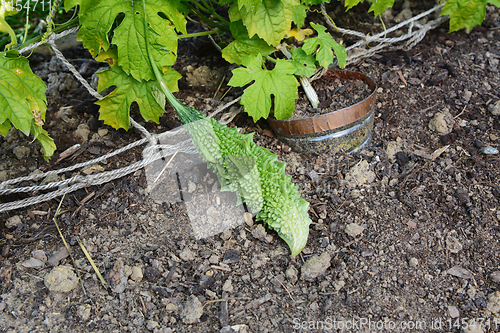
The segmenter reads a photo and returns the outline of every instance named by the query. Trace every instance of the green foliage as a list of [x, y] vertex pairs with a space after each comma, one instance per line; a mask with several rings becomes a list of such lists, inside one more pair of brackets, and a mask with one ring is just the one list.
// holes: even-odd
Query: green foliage
[[274, 46], [278, 45], [283, 38], [290, 29], [294, 14], [294, 6], [299, 5], [298, 0], [266, 0], [264, 1], [253, 1], [251, 6], [244, 5], [240, 7], [238, 3], [234, 3], [229, 10], [229, 16], [232, 22], [242, 20], [244, 24], [247, 28], [249, 37], [256, 35], [260, 37], [270, 45]]
[[[116, 128], [121, 128], [128, 129], [130, 125], [130, 119], [129, 110], [132, 103], [136, 102], [144, 119], [153, 121], [159, 123], [159, 117], [164, 113], [164, 100], [161, 104], [153, 93], [152, 87], [159, 89], [159, 85], [157, 81], [137, 81], [131, 74], [127, 74], [117, 63], [116, 58], [116, 50], [113, 49], [100, 55], [98, 59], [105, 60], [113, 65], [110, 68], [97, 73], [99, 77], [98, 93], [110, 87], [115, 86], [114, 90], [102, 99], [96, 102], [100, 107], [100, 119], [107, 124]], [[167, 69], [163, 75], [164, 80], [172, 91], [178, 91], [177, 80], [181, 77], [179, 73], [171, 69]]]
[[[120, 14], [124, 15], [119, 25], [114, 29], [113, 44], [117, 46], [119, 65], [127, 74], [131, 74], [136, 80], [154, 80], [154, 74], [149, 66], [145, 52], [146, 47], [144, 36], [144, 15], [142, 7], [133, 1], [102, 0], [97, 3], [93, 0], [83, 0], [79, 1], [72, 1], [69, 5], [73, 6], [77, 3], [83, 7], [79, 14], [81, 27], [78, 34], [78, 38], [94, 57], [103, 50], [108, 51], [110, 44], [108, 35], [115, 21]], [[161, 66], [172, 66], [176, 59], [178, 32], [186, 34], [186, 19], [177, 9], [173, 2], [166, 0], [148, 0], [146, 7], [150, 27], [148, 31], [154, 59]]]
[[[219, 34], [223, 39], [222, 57], [229, 62], [243, 66], [234, 70], [229, 85], [245, 87], [242, 100], [246, 112], [256, 120], [268, 117], [272, 112], [277, 119], [285, 119], [292, 115], [298, 88], [297, 76], [311, 76], [318, 66], [327, 67], [337, 58], [340, 67], [345, 66], [347, 56], [343, 46], [336, 42], [323, 25], [306, 22], [307, 13], [312, 5], [320, 5], [320, 0], [147, 0], [144, 7], [139, 1], [97, 0], [65, 0], [64, 7], [66, 11], [78, 11], [79, 32], [77, 37], [98, 61], [109, 61], [111, 68], [99, 73], [99, 91], [114, 86], [115, 90], [96, 104], [100, 105], [100, 118], [115, 128], [129, 128], [129, 110], [132, 103], [137, 103], [144, 119], [157, 122], [164, 110], [164, 102], [158, 87], [145, 50], [149, 47], [154, 62], [162, 68], [162, 78], [173, 91], [177, 90], [178, 73], [169, 68], [176, 62], [178, 39], [203, 34]], [[0, 134], [5, 135], [12, 125], [26, 134], [32, 134], [44, 147], [46, 159], [55, 149], [52, 141], [41, 127], [45, 116], [45, 87], [30, 70], [23, 71], [23, 75], [13, 76], [10, 64], [25, 62], [24, 58], [5, 53], [1, 60], [0, 92], [2, 107], [0, 111]], [[474, 26], [483, 23], [487, 3], [500, 7], [500, 0], [447, 0], [440, 15], [450, 15], [450, 31], [455, 31], [465, 27], [468, 33]], [[16, 45], [22, 35], [29, 36], [30, 26], [23, 27], [26, 13], [33, 12], [33, 8], [22, 8], [21, 13], [1, 3], [0, 11], [0, 45], [8, 44], [5, 50], [21, 47]], [[187, 34], [186, 25], [188, 15], [201, 21], [213, 30], [192, 34]], [[393, 5], [394, 0], [368, 0], [371, 4], [368, 11], [378, 16]], [[343, 0], [347, 11], [365, 0]], [[285, 59], [275, 50], [286, 46], [291, 55], [291, 59]], [[229, 20], [213, 8], [221, 5], [227, 6]], [[302, 28], [304, 22], [317, 32], [309, 37]], [[39, 6], [35, 11], [39, 15], [50, 9]], [[294, 36], [300, 43], [293, 46], [287, 45]], [[18, 84], [11, 88], [15, 77]], [[304, 45], [300, 45], [304, 36]]]
[[449, 32], [457, 31], [465, 27], [467, 32], [470, 32], [474, 26], [482, 24], [486, 14], [486, 6], [488, 2], [500, 8], [500, 0], [447, 0], [442, 10], [440, 15], [450, 15], [450, 25]]
[[313, 75], [316, 70], [315, 59], [312, 55], [308, 55], [301, 47], [296, 49], [291, 50], [292, 59], [291, 57], [292, 64], [295, 68], [295, 75], [300, 76], [305, 76], [309, 77]]
[[299, 84], [294, 75], [296, 70], [291, 62], [284, 60], [278, 59], [274, 68], [271, 71], [263, 67], [262, 55], [252, 57], [247, 57], [242, 61], [246, 68], [238, 68], [233, 71], [233, 76], [227, 85], [234, 86], [244, 86], [253, 81], [255, 82], [245, 89], [241, 102], [245, 107], [248, 114], [253, 117], [254, 121], [268, 117], [272, 106], [272, 101], [271, 96], [274, 96], [274, 116], [278, 119], [285, 119], [291, 116], [295, 108], [295, 101], [298, 97], [297, 88]]
[[320, 66], [327, 68], [333, 61], [334, 57], [333, 52], [334, 52], [338, 59], [339, 65], [341, 68], [345, 67], [347, 56], [346, 52], [344, 47], [339, 44], [334, 40], [330, 34], [326, 33], [326, 29], [324, 26], [311, 23], [311, 25], [318, 33], [317, 37], [306, 40], [303, 46], [304, 51], [308, 54], [316, 53], [316, 58]]
[[[371, 0], [370, 2], [372, 3], [368, 11], [369, 12], [373, 12], [376, 18], [379, 15], [389, 8], [393, 6], [394, 2], [394, 0]], [[360, 3], [364, 2], [364, 0], [345, 0], [345, 4], [346, 10], [348, 10], [357, 5]]]
[[0, 60], [0, 134], [6, 135], [11, 126], [11, 124], [26, 135], [33, 134], [34, 138], [38, 140], [44, 150], [44, 154], [46, 159], [54, 153], [55, 147], [53, 140], [49, 138], [46, 131], [41, 128], [45, 119], [46, 108], [45, 83], [33, 73], [26, 58], [17, 56], [11, 52], [8, 54], [1, 54]]
[[269, 45], [262, 39], [257, 36], [249, 37], [248, 32], [242, 21], [240, 20], [230, 23], [230, 28], [234, 39], [235, 40], [222, 50], [222, 57], [230, 63], [242, 64], [243, 60], [243, 57], [250, 55], [255, 56], [258, 54], [267, 55], [271, 54], [275, 49]]

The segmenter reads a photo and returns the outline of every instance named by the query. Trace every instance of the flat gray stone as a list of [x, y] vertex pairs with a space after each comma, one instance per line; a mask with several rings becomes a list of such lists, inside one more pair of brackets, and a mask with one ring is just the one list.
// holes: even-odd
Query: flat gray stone
[[200, 318], [203, 313], [203, 305], [195, 295], [191, 295], [184, 304], [181, 305], [180, 312], [181, 320], [186, 324], [192, 324], [196, 322]]
[[320, 255], [313, 256], [306, 261], [301, 268], [301, 275], [302, 279], [309, 281], [313, 281], [319, 276], [325, 274], [326, 270], [330, 267], [330, 263], [331, 257], [326, 251]]
[[345, 230], [346, 234], [347, 234], [353, 238], [361, 234], [365, 229], [363, 226], [359, 225], [356, 223], [351, 223], [345, 226]]

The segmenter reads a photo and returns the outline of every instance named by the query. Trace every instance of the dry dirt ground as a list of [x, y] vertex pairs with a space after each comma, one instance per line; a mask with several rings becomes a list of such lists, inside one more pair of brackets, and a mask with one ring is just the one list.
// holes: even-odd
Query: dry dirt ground
[[[245, 132], [255, 131], [255, 141], [280, 156], [303, 198], [311, 204], [310, 216], [313, 221], [307, 245], [300, 256], [293, 260], [285, 243], [273, 232], [252, 221], [212, 237], [196, 241], [183, 203], [159, 203], [145, 193], [147, 183], [143, 169], [106, 185], [79, 190], [65, 197], [57, 221], [70, 245], [86, 293], [74, 282], [73, 263], [60, 249], [64, 246], [52, 220], [60, 199], [0, 214], [0, 332], [334, 332], [500, 332], [500, 155], [484, 153], [484, 147], [500, 148], [500, 42], [499, 10], [489, 6], [485, 24], [469, 33], [446, 34], [446, 25], [429, 33], [419, 45], [407, 52], [382, 53], [347, 69], [362, 71], [375, 79], [379, 84], [372, 144], [357, 154], [329, 153], [306, 157], [296, 154], [272, 136], [265, 122], [254, 124], [242, 114], [234, 123]], [[43, 169], [57, 168], [96, 157], [141, 138], [137, 130], [116, 131], [100, 123], [91, 98], [58, 63], [38, 54], [32, 55], [32, 67], [51, 85], [47, 129], [57, 141], [59, 152], [89, 136], [83, 152], [74, 160], [46, 165], [37, 146], [15, 131], [1, 139], [0, 178], [4, 180]], [[210, 43], [200, 39], [180, 45], [191, 52], [182, 58], [176, 68], [188, 77], [181, 82], [180, 100], [207, 112], [224, 103], [216, 99], [228, 88], [224, 83], [217, 95], [216, 89], [224, 74], [229, 74], [227, 65], [216, 60]], [[88, 80], [98, 66], [77, 47], [66, 54]], [[141, 159], [142, 147], [99, 164], [106, 171]], [[158, 133], [179, 125], [175, 115], [170, 107], [159, 125], [145, 124], [149, 130]], [[104, 288], [74, 238], [79, 236], [109, 286]], [[53, 270], [68, 274], [61, 282], [52, 275]], [[433, 151], [449, 145], [442, 154], [432, 159]], [[201, 71], [213, 78], [198, 80], [195, 74]], [[0, 198], [5, 202], [25, 197], [13, 195]], [[96, 195], [84, 205], [81, 200], [94, 191]], [[233, 90], [225, 97], [227, 102], [240, 92]], [[470, 328], [472, 321], [483, 322], [481, 327]]]

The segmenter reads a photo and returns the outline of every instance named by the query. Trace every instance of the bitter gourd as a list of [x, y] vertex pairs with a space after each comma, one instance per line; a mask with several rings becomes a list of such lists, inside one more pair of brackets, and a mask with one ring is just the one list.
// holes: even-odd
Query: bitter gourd
[[149, 45], [147, 20], [144, 0], [143, 0], [145, 33], [147, 51], [152, 68], [163, 92], [170, 103], [176, 111], [183, 125], [190, 135], [201, 156], [218, 176], [222, 186], [237, 192], [256, 215], [257, 220], [261, 220], [270, 228], [276, 231], [281, 238], [287, 243], [290, 249], [293, 258], [303, 249], [307, 242], [311, 221], [308, 214], [309, 203], [300, 197], [297, 186], [291, 182], [291, 177], [285, 174], [285, 163], [279, 162], [276, 155], [264, 148], [257, 145], [253, 142], [253, 134], [241, 134], [235, 129], [222, 125], [212, 118], [207, 118], [194, 108], [185, 106], [176, 99], [165, 84], [151, 53]]
[[[256, 219], [262, 221], [279, 235], [289, 246], [293, 258], [303, 249], [306, 244], [311, 221], [308, 214], [309, 203], [300, 197], [297, 186], [291, 182], [291, 177], [285, 174], [285, 163], [279, 162], [277, 156], [261, 146], [256, 145], [253, 141], [253, 133], [247, 134], [241, 134], [236, 129], [222, 125], [212, 118], [206, 118], [195, 109], [187, 107], [176, 109], [186, 130], [191, 136], [202, 157], [219, 177], [220, 181], [230, 189], [237, 192], [247, 204], [252, 212], [257, 213]], [[197, 118], [196, 122], [185, 122]]]

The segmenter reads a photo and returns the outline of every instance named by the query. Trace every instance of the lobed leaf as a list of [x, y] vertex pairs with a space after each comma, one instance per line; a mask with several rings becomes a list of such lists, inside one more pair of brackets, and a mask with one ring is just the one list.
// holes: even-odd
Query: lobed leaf
[[[125, 72], [132, 75], [136, 80], [154, 80], [154, 74], [151, 68], [146, 51], [143, 7], [139, 5], [139, 2], [130, 0], [126, 1], [102, 0], [96, 5], [91, 5], [92, 0], [70, 1], [68, 7], [77, 3], [86, 9], [80, 13], [80, 27], [78, 38], [94, 57], [103, 50], [107, 51], [111, 45], [108, 35], [113, 25], [120, 15], [125, 14], [114, 32], [113, 43], [117, 46], [120, 65]], [[186, 18], [178, 11], [174, 0], [148, 0], [146, 4], [146, 12], [150, 28], [148, 32], [153, 58], [159, 66], [171, 66], [175, 62], [177, 50], [177, 41], [178, 37], [176, 31], [186, 33]]]
[[298, 97], [297, 89], [299, 84], [294, 75], [295, 69], [291, 62], [286, 60], [278, 59], [274, 68], [271, 71], [263, 67], [262, 55], [252, 57], [246, 57], [243, 62], [246, 68], [238, 68], [233, 70], [233, 76], [227, 84], [231, 86], [244, 86], [253, 81], [255, 81], [245, 89], [240, 103], [245, 106], [245, 111], [252, 117], [255, 122], [261, 118], [266, 118], [270, 115], [271, 107], [274, 107], [274, 116], [278, 119], [282, 120], [291, 117], [295, 108], [295, 101]]
[[6, 136], [12, 125], [26, 135], [33, 134], [34, 138], [38, 140], [44, 150], [45, 159], [49, 158], [55, 150], [55, 146], [53, 141], [42, 127], [46, 111], [46, 98], [45, 93], [46, 87], [43, 81], [33, 73], [26, 58], [17, 56], [11, 52], [0, 56], [0, 134]]
[[383, 13], [386, 10], [394, 5], [394, 0], [372, 0], [372, 4], [368, 11], [368, 13], [373, 12], [375, 16], [376, 17]]
[[497, 6], [500, 6], [500, 0], [495, 0], [447, 0], [439, 16], [450, 15], [450, 25], [449, 32], [457, 31], [465, 27], [467, 32], [470, 32], [474, 26], [482, 24], [486, 14], [486, 6], [488, 2]]
[[230, 28], [234, 39], [231, 43], [222, 50], [222, 57], [230, 63], [242, 64], [243, 58], [246, 56], [250, 55], [254, 56], [259, 54], [268, 55], [275, 51], [273, 47], [268, 45], [264, 40], [255, 35], [251, 38], [249, 38], [247, 30], [242, 21], [239, 20], [230, 24]]
[[306, 54], [302, 48], [291, 49], [292, 58], [291, 59], [292, 63], [295, 68], [295, 75], [301, 76], [305, 76], [309, 77], [313, 75], [316, 71], [315, 60], [313, 56]]
[[345, 3], [346, 11], [352, 8], [360, 3], [364, 1], [365, 0], [345, 0]]
[[[368, 13], [373, 12], [375, 17], [379, 16], [382, 13], [386, 10], [394, 5], [394, 0], [371, 0], [371, 5], [368, 11]], [[346, 11], [357, 5], [362, 2], [364, 2], [364, 0], [345, 0], [345, 3]]]
[[49, 136], [46, 130], [45, 130], [40, 126], [38, 126], [34, 124], [32, 124], [31, 129], [31, 131], [34, 137], [34, 140], [37, 139], [44, 151], [44, 157], [48, 162], [48, 159], [52, 156], [56, 149], [56, 146], [53, 139]]
[[290, 29], [294, 14], [294, 6], [299, 5], [298, 0], [261, 0], [251, 7], [242, 6], [240, 9], [236, 3], [231, 6], [229, 12], [230, 21], [234, 21], [242, 20], [247, 29], [250, 38], [256, 35], [260, 37], [270, 45], [276, 46]]
[[339, 65], [342, 69], [346, 65], [347, 55], [344, 47], [336, 42], [330, 34], [325, 32], [327, 27], [317, 24], [311, 23], [311, 25], [318, 33], [318, 37], [307, 39], [303, 46], [304, 51], [308, 54], [312, 54], [316, 52], [316, 58], [320, 66], [327, 68], [333, 62], [334, 58], [334, 53], [338, 60]]
[[[164, 112], [164, 105], [160, 100], [157, 92], [160, 88], [158, 81], [138, 81], [124, 71], [120, 66], [115, 64], [110, 68], [97, 73], [99, 77], [98, 92], [113, 86], [117, 87], [112, 92], [102, 99], [96, 102], [100, 107], [100, 119], [112, 127], [128, 129], [130, 125], [130, 117], [129, 112], [131, 104], [135, 102], [138, 104], [141, 114], [145, 120], [150, 120], [158, 123], [160, 117]], [[168, 68], [163, 74], [163, 79], [172, 91], [178, 91], [177, 82], [181, 75], [177, 72]], [[106, 59], [113, 59], [113, 56], [108, 54]]]

